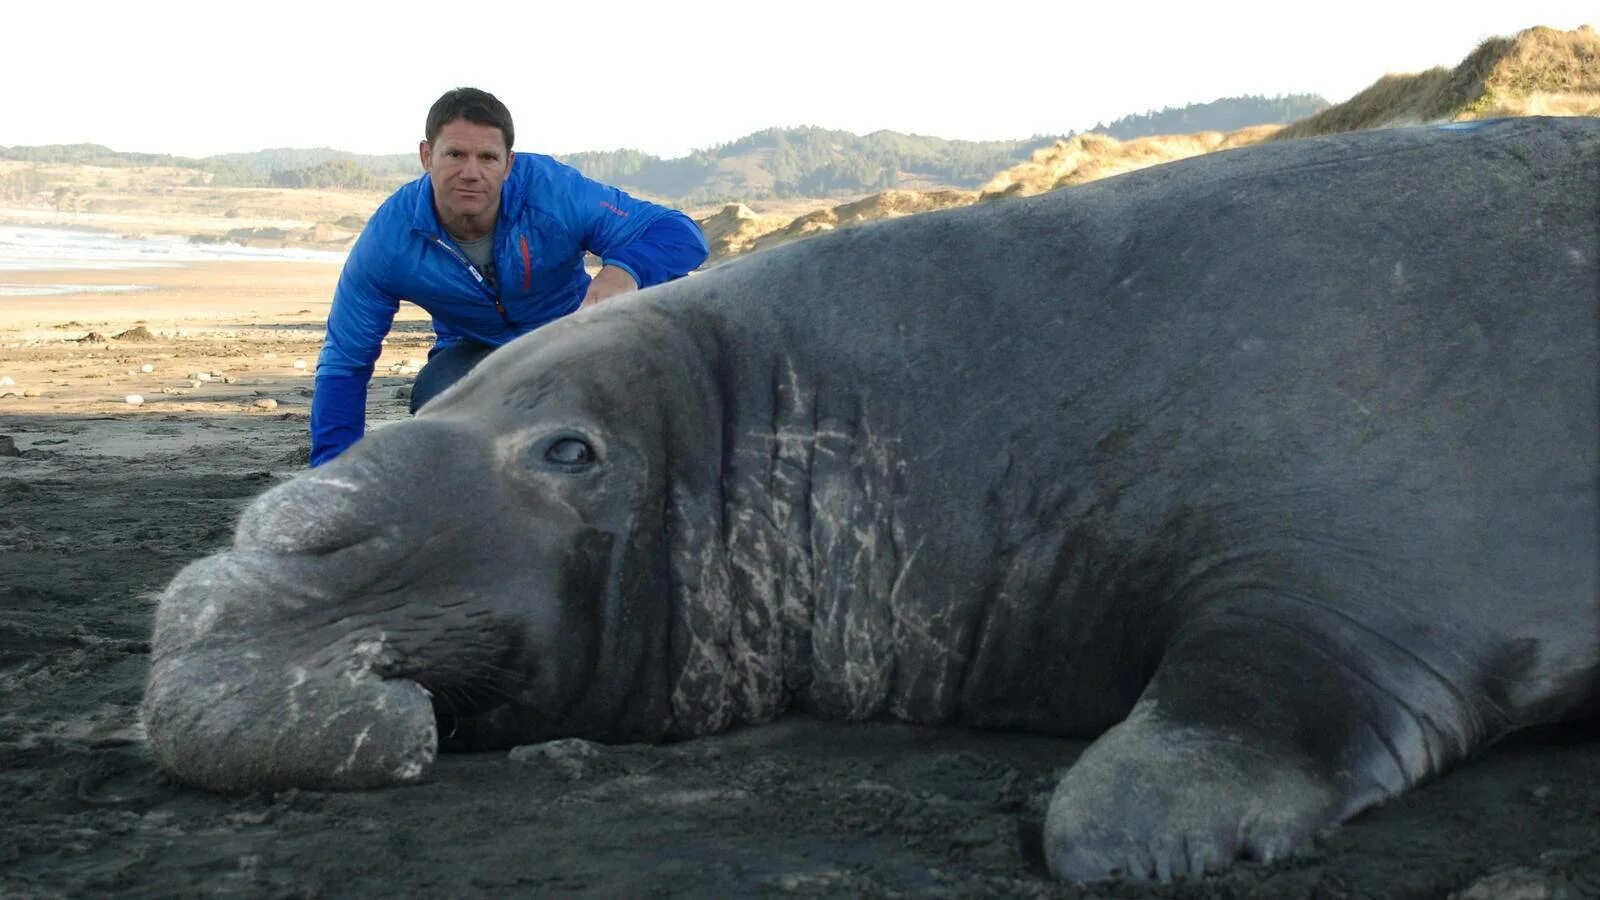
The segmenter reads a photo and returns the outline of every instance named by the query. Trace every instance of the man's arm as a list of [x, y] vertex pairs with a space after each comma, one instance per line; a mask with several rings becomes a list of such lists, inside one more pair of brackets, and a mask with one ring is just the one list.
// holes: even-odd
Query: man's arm
[[648, 204], [660, 213], [636, 236], [620, 245], [608, 248], [599, 254], [606, 265], [622, 269], [642, 288], [681, 277], [701, 265], [708, 257], [708, 248], [703, 233], [695, 222], [679, 211]]
[[581, 304], [581, 308], [585, 308], [616, 296], [636, 290], [639, 286], [635, 277], [626, 269], [614, 264], [609, 264], [602, 267], [592, 279]]
[[398, 307], [398, 298], [379, 288], [376, 278], [381, 256], [378, 237], [369, 237], [373, 229], [369, 226], [352, 250], [341, 273], [332, 302], [323, 347], [318, 361], [311, 407], [311, 445], [310, 464], [313, 468], [333, 459], [363, 436], [367, 386]]
[[647, 287], [681, 277], [705, 262], [709, 250], [697, 224], [679, 211], [635, 198], [616, 188], [589, 179], [568, 168], [571, 178], [565, 197], [569, 220], [577, 226], [583, 248], [601, 257], [603, 265], [584, 300], [585, 306], [638, 287]]

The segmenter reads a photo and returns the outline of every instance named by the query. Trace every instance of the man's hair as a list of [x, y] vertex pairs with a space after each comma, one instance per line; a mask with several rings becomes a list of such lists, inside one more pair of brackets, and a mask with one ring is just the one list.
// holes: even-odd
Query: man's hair
[[475, 124], [500, 128], [507, 151], [512, 149], [514, 133], [511, 115], [505, 105], [490, 93], [475, 88], [461, 87], [448, 91], [437, 100], [429, 110], [425, 128], [425, 139], [431, 144], [444, 126], [458, 119], [464, 119]]

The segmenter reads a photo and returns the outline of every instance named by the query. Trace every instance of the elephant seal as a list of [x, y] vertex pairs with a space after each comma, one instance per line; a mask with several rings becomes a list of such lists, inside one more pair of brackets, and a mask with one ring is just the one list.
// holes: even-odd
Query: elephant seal
[[1223, 152], [1046, 195], [855, 228], [764, 253], [583, 313], [518, 340], [407, 422], [377, 430], [337, 460], [269, 490], [244, 512], [231, 548], [180, 572], [159, 603], [144, 718], [157, 761], [177, 778], [213, 790], [387, 785], [422, 779], [439, 747], [494, 748], [570, 735], [608, 741], [673, 741], [797, 709], [848, 719], [886, 718], [1100, 736], [1059, 782], [1044, 825], [1046, 860], [1060, 878], [1168, 878], [1295, 852], [1321, 830], [1396, 795], [1519, 727], [1600, 712], [1600, 120], [1527, 120], [1339, 135]]

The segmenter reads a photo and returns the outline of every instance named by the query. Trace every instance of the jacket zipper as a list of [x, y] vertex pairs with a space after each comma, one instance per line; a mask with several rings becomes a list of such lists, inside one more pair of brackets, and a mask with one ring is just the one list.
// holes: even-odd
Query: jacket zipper
[[434, 235], [432, 240], [465, 267], [492, 302], [495, 308], [507, 326], [512, 328], [516, 327], [510, 318], [507, 310], [498, 296], [490, 287], [483, 276], [471, 262], [456, 248], [439, 236]]

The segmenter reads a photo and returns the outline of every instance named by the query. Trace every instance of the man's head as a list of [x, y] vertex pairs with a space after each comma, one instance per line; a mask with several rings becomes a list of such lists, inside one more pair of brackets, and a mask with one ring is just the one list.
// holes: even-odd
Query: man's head
[[427, 116], [425, 138], [418, 147], [422, 165], [431, 174], [434, 203], [442, 224], [458, 239], [474, 239], [492, 232], [498, 212], [501, 186], [511, 166], [514, 133], [510, 112], [494, 95], [474, 88], [459, 88], [447, 92], [434, 103]]

